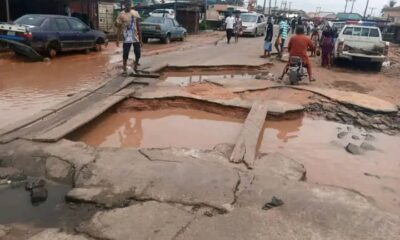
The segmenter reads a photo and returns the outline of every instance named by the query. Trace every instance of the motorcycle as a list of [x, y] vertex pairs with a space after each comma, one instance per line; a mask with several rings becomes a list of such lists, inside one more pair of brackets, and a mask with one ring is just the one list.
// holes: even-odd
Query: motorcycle
[[299, 81], [301, 81], [306, 75], [305, 71], [304, 70], [302, 59], [300, 57], [292, 56], [289, 60], [289, 66], [287, 74], [288, 74], [290, 84], [293, 85], [298, 85]]

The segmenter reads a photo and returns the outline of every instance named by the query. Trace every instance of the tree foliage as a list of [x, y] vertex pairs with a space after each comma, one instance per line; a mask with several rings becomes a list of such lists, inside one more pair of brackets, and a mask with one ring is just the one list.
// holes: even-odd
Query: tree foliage
[[387, 6], [391, 8], [392, 8], [396, 5], [397, 1], [395, 0], [391, 0], [389, 1]]

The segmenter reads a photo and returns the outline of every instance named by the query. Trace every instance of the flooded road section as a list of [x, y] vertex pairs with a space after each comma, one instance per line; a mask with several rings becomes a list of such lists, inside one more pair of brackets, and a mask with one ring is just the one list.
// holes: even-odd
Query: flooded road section
[[62, 54], [48, 62], [29, 62], [26, 58], [17, 56], [12, 53], [0, 54], [0, 128], [14, 121], [28, 116], [42, 109], [44, 109], [64, 100], [70, 95], [75, 93], [80, 90], [97, 85], [101, 80], [101, 75], [105, 70], [108, 59], [106, 51], [101, 53], [93, 52], [86, 54], [79, 52], [75, 53]]
[[[357, 191], [376, 202], [378, 207], [400, 214], [400, 161], [398, 157], [400, 153], [400, 137], [390, 136], [378, 133], [372, 133], [374, 140], [366, 139], [366, 132], [347, 125], [307, 118], [300, 118], [295, 120], [275, 121], [267, 120], [262, 135], [259, 151], [265, 153], [280, 152], [304, 165], [307, 171], [307, 181], [312, 183], [339, 186]], [[177, 108], [166, 108], [168, 109], [141, 111], [127, 111], [116, 113], [108, 113], [77, 132], [69, 139], [85, 142], [90, 145], [109, 147], [142, 147], [147, 148], [182, 147], [202, 149], [212, 149], [217, 143], [234, 143], [241, 129], [244, 120], [196, 110]], [[345, 148], [349, 142], [360, 146], [364, 141], [372, 145], [377, 149], [369, 151], [363, 151], [361, 155], [353, 155], [347, 152]], [[347, 132], [346, 136], [338, 139], [338, 133]]]
[[[400, 214], [400, 137], [387, 135], [379, 133], [372, 133], [374, 139], [368, 139], [365, 132], [354, 127], [327, 121], [304, 118], [290, 121], [267, 122], [263, 135], [263, 140], [260, 147], [260, 151], [266, 153], [279, 152], [303, 164], [307, 171], [307, 182], [330, 185], [356, 190], [374, 202], [380, 208]], [[374, 146], [376, 150], [365, 151], [360, 155], [353, 155], [347, 152], [345, 148], [349, 142], [359, 146], [364, 142]], [[345, 137], [339, 139], [337, 134], [347, 132]]]
[[241, 130], [243, 120], [239, 120], [232, 118], [220, 115], [192, 109], [174, 108], [168, 108], [168, 109], [144, 111], [134, 111], [111, 113], [106, 115], [87, 126], [69, 138], [75, 140], [82, 141], [90, 145], [105, 147], [132, 147], [153, 148], [182, 147], [202, 149], [211, 149], [216, 145], [223, 142], [234, 143]]

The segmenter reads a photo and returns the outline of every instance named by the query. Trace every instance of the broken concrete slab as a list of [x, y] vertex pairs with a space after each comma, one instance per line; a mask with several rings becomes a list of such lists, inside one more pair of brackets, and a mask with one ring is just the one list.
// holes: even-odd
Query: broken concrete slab
[[[399, 217], [383, 213], [376, 209], [372, 208], [370, 213], [367, 209], [353, 208], [352, 206], [338, 205], [316, 201], [309, 201], [312, 199], [308, 198], [303, 201], [297, 201], [292, 203], [290, 199], [284, 199], [285, 203], [283, 206], [267, 211], [261, 209], [262, 205], [258, 208], [237, 208], [229, 214], [215, 216], [211, 218], [197, 218], [187, 227], [183, 233], [178, 236], [177, 240], [206, 240], [210, 239], [229, 240], [240, 240], [245, 239], [260, 240], [269, 239], [273, 240], [290, 239], [306, 240], [311, 239], [323, 239], [334, 240], [341, 239], [345, 240], [364, 239], [372, 240], [379, 239], [383, 240], [389, 239], [393, 240], [397, 239], [400, 232], [399, 224]], [[376, 224], [379, 224], [379, 230], [377, 229]], [[268, 201], [267, 196], [264, 201]], [[289, 208], [285, 205], [290, 204]], [[333, 212], [338, 209], [337, 213]]]
[[6, 168], [0, 167], [0, 179], [4, 179], [11, 178], [14, 176], [18, 175], [22, 173], [21, 171], [15, 168], [7, 167]]
[[[296, 181], [290, 181], [284, 178], [278, 178], [261, 171], [255, 173], [255, 177], [250, 186], [239, 195], [234, 210], [227, 214], [215, 216], [211, 218], [196, 218], [177, 239], [181, 240], [232, 239], [295, 239], [344, 239], [348, 240], [353, 239], [396, 239], [400, 233], [400, 217], [389, 213], [383, 212], [372, 205], [367, 199], [355, 192], [333, 187], [323, 187]], [[280, 198], [286, 203], [282, 206], [268, 211], [262, 210], [262, 206], [274, 196]], [[383, 228], [376, 229], [377, 224]]]
[[[54, 180], [60, 180], [63, 184], [65, 180], [70, 181], [70, 174], [74, 172], [75, 169], [80, 169], [85, 165], [95, 160], [95, 156], [96, 152], [94, 148], [83, 143], [79, 143], [66, 140], [62, 140], [54, 144], [47, 144], [27, 141], [25, 140], [17, 140], [7, 144], [0, 144], [0, 151], [1, 161], [0, 163], [2, 167], [11, 167], [16, 168], [31, 176], [37, 176], [42, 177], [46, 176], [46, 170], [50, 170], [50, 175], [47, 176]], [[63, 168], [60, 164], [55, 164], [55, 159], [66, 162], [65, 163]], [[46, 161], [50, 158], [50, 162]]]
[[75, 170], [74, 166], [70, 163], [62, 159], [51, 156], [51, 157], [47, 158], [46, 161], [45, 168], [46, 166], [46, 178], [62, 183], [69, 183], [69, 184], [73, 183], [73, 179]]
[[194, 215], [186, 211], [168, 204], [149, 201], [150, 202], [139, 203], [125, 208], [121, 208], [108, 211], [98, 212], [86, 223], [82, 224], [78, 229], [78, 231], [97, 239], [122, 240], [143, 240], [147, 239], [158, 240], [164, 240], [173, 239], [177, 235], [194, 219]]
[[[78, 172], [75, 182], [76, 187], [80, 188], [80, 192], [83, 196], [75, 194], [74, 198], [78, 200], [92, 201], [108, 205], [118, 205], [127, 199], [147, 200], [152, 199], [165, 202], [172, 202], [190, 205], [208, 206], [223, 211], [227, 211], [226, 206], [234, 200], [234, 189], [238, 181], [238, 175], [236, 170], [229, 168], [219, 159], [212, 161], [213, 155], [209, 155], [209, 158], [203, 160], [189, 157], [173, 151], [169, 155], [162, 155], [162, 160], [156, 149], [153, 155], [150, 150], [146, 151], [145, 155], [134, 149], [103, 149], [98, 152], [96, 161], [88, 164]], [[88, 199], [88, 194], [85, 193], [85, 189], [97, 188], [101, 186], [105, 189], [100, 195], [96, 195], [93, 199]]]
[[43, 147], [43, 152], [51, 156], [59, 158], [72, 164], [76, 169], [80, 169], [89, 163], [94, 161], [96, 152], [95, 148], [94, 148], [83, 143], [70, 141], [65, 139], [63, 139], [53, 144], [45, 144]]
[[0, 239], [1, 239], [7, 235], [10, 230], [10, 228], [6, 226], [2, 225], [0, 225]]
[[248, 80], [226, 79], [209, 79], [211, 80], [206, 80], [206, 82], [212, 83], [223, 87], [232, 92], [237, 93], [248, 91], [257, 90], [261, 90], [273, 87], [280, 86], [282, 85], [270, 81], [262, 80]]
[[290, 180], [299, 181], [304, 181], [306, 178], [306, 171], [305, 166], [294, 160], [288, 157], [281, 153], [272, 153], [263, 156], [257, 159], [255, 165], [255, 169], [254, 171], [261, 174], [262, 173], [272, 172], [285, 178]]
[[219, 153], [227, 159], [230, 157], [235, 146], [234, 144], [226, 143], [221, 143], [217, 145], [212, 149], [216, 152]]
[[[203, 101], [206, 102], [219, 104], [223, 106], [244, 108], [250, 110], [254, 102], [250, 100], [244, 100], [239, 97], [231, 99], [212, 99], [190, 93], [185, 91], [181, 88], [176, 86], [169, 86], [167, 87], [157, 87], [151, 88], [151, 87], [137, 91], [133, 96], [134, 98], [141, 99], [157, 99], [180, 98], [185, 98]], [[268, 111], [270, 115], [274, 115], [276, 116], [283, 115], [287, 113], [300, 112], [304, 110], [304, 107], [300, 105], [288, 103], [280, 101], [264, 101], [263, 103], [268, 106]]]
[[326, 89], [310, 86], [286, 86], [289, 87], [309, 91], [326, 97], [330, 99], [341, 103], [356, 106], [368, 110], [376, 112], [380, 112], [389, 113], [397, 112], [398, 110], [397, 106], [391, 103], [381, 99], [374, 97], [370, 95], [353, 92], [342, 91], [333, 89]]
[[70, 191], [68, 193], [66, 197], [67, 200], [72, 202], [76, 201], [88, 203], [95, 203], [98, 201], [102, 201], [96, 199], [101, 198], [103, 192], [106, 192], [106, 189], [99, 187], [98, 188], [94, 187], [90, 187], [88, 188], [74, 188]]
[[46, 229], [43, 231], [29, 238], [28, 240], [89, 240], [92, 238], [89, 238], [83, 235], [77, 235], [63, 232], [59, 229], [56, 229], [52, 228], [50, 229]]

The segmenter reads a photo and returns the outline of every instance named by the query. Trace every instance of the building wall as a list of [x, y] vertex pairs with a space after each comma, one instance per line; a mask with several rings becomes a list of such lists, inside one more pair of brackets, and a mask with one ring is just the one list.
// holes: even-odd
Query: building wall
[[392, 18], [394, 22], [400, 23], [400, 11], [384, 11], [383, 13], [383, 17], [386, 18]]

